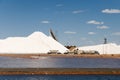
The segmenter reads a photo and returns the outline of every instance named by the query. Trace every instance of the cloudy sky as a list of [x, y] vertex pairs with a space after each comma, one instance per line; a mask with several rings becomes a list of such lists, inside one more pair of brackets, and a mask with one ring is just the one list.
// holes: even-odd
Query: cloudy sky
[[40, 31], [46, 34], [47, 35], [49, 35], [49, 29], [52, 28], [57, 37], [59, 41], [60, 42], [65, 45], [75, 45], [79, 46], [92, 45], [99, 44], [103, 43], [103, 41], [105, 37], [107, 38], [109, 43], [113, 42], [119, 44], [120, 44], [120, 0], [0, 0], [0, 39], [4, 39], [10, 36], [27, 36], [35, 31]]

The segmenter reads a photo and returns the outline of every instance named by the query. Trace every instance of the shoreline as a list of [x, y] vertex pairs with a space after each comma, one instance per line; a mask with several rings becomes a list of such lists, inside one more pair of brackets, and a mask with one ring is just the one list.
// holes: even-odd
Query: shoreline
[[120, 68], [0, 68], [0, 75], [120, 75]]
[[0, 56], [7, 57], [21, 58], [31, 58], [32, 59], [40, 57], [63, 57], [67, 58], [68, 57], [72, 57], [85, 58], [116, 58], [120, 59], [120, 54], [105, 54], [97, 55], [93, 54], [95, 55], [89, 54], [83, 54], [85, 55], [81, 54], [36, 54], [38, 53], [34, 54], [30, 53], [32, 54], [0, 54]]

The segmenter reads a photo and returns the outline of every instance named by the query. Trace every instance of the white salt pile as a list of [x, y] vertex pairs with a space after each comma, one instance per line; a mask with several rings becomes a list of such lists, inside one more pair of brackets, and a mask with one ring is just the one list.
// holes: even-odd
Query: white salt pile
[[93, 50], [97, 51], [101, 54], [120, 54], [120, 46], [115, 44], [116, 43], [111, 43], [107, 44], [103, 44], [91, 46], [79, 47], [77, 48], [80, 50], [88, 51]]
[[57, 50], [62, 53], [66, 51], [67, 49], [61, 44], [49, 36], [47, 36], [41, 32], [35, 32], [30, 35], [31, 36], [25, 37], [10, 37], [6, 39], [2, 40], [0, 40], [0, 53], [12, 53], [16, 54], [21, 53], [27, 53], [25, 54], [30, 53], [35, 53], [33, 54], [38, 53], [46, 53], [50, 51], [51, 50]]

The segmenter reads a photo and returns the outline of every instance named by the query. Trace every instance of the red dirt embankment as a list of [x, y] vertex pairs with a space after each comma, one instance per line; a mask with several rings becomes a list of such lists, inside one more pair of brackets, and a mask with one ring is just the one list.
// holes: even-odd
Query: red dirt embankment
[[40, 53], [31, 54], [33, 53], [29, 54], [6, 54], [2, 53], [4, 54], [0, 53], [0, 56], [11, 57], [25, 58], [29, 58], [40, 57], [77, 57], [81, 58], [82, 57], [95, 58], [120, 58], [120, 54], [102, 54], [100, 55], [94, 54], [95, 55], [91, 54], [38, 54]]
[[70, 74], [74, 75], [78, 74], [76, 75], [95, 75], [93, 74], [98, 75], [120, 75], [120, 69], [118, 68], [119, 69], [114, 68], [116, 69], [110, 68], [0, 68], [0, 75], [22, 75], [20, 74], [25, 75], [37, 75], [35, 74], [40, 75], [66, 75]]

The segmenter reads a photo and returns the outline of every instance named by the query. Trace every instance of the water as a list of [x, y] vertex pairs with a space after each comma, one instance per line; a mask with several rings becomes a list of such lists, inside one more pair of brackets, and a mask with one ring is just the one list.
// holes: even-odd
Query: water
[[41, 57], [38, 59], [30, 59], [20, 58], [4, 57], [0, 57], [0, 68], [120, 68], [120, 59], [114, 58], [115, 59], [109, 58], [83, 58], [69, 57], [65, 58], [65, 57]]
[[102, 59], [100, 58], [87, 58], [71, 57], [66, 57], [68, 58], [62, 57], [41, 57], [38, 59], [30, 59], [20, 58], [4, 57], [0, 57], [0, 68], [4, 68], [2, 67], [7, 68], [120, 68], [120, 59], [115, 59], [105, 58], [107, 59], [103, 58]]
[[[120, 59], [104, 58], [103, 59], [99, 58], [81, 58], [69, 57], [65, 58], [61, 57], [58, 58], [54, 57], [41, 57], [38, 59], [30, 59], [20, 58], [4, 57], [0, 57], [0, 68], [120, 68]], [[120, 76], [118, 75], [19, 75], [7, 76], [9, 75], [3, 76], [1, 74], [0, 79], [1, 80], [120, 80]]]
[[13, 75], [15, 76], [0, 76], [0, 80], [120, 80], [120, 76], [116, 75], [15, 75], [17, 76]]

